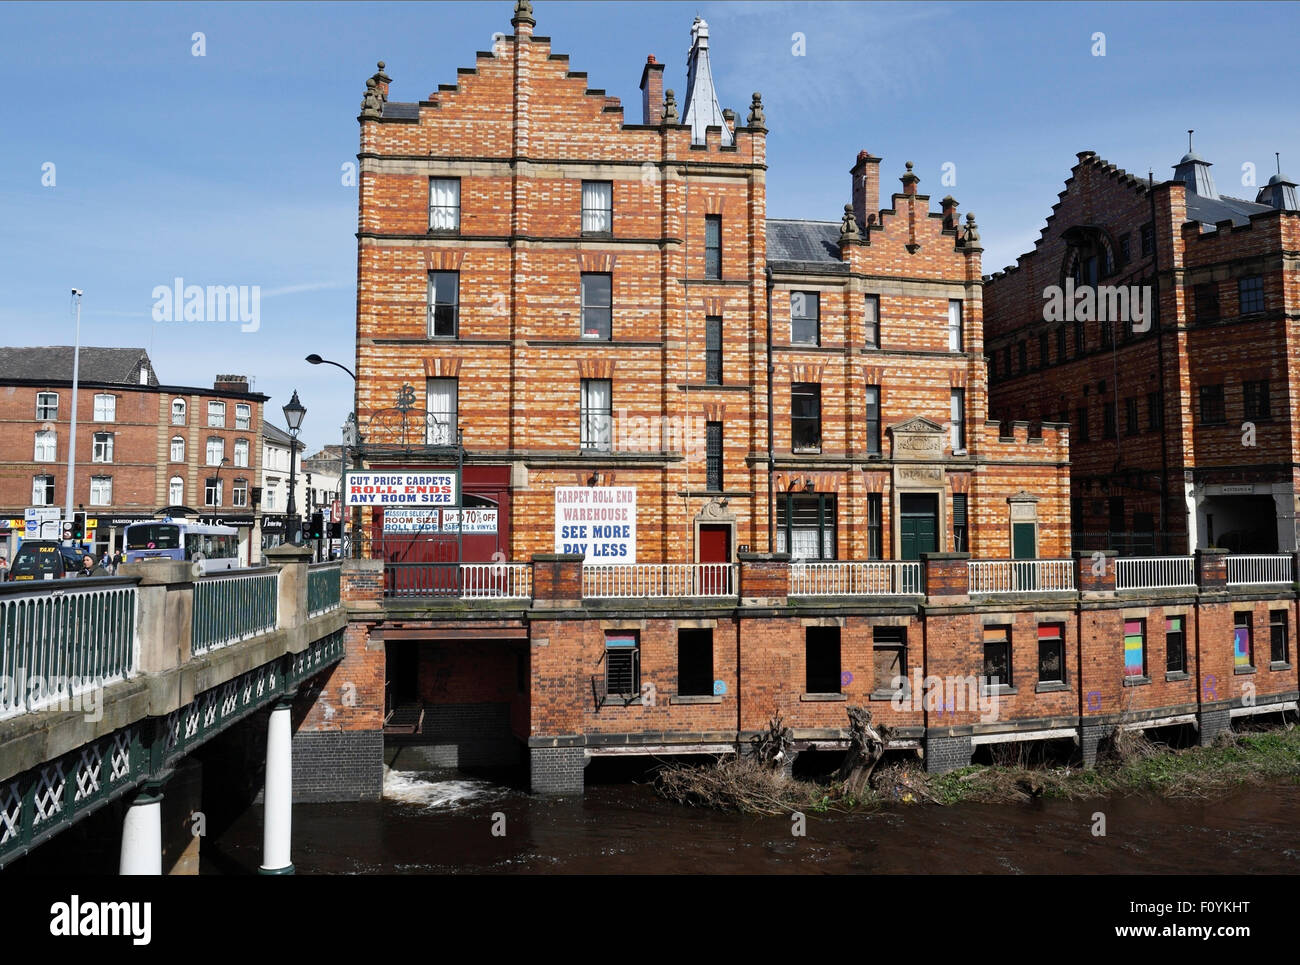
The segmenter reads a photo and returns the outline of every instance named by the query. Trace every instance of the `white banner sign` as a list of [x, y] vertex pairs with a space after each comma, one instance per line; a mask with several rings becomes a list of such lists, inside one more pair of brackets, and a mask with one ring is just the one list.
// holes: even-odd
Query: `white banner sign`
[[[480, 533], [496, 533], [498, 528], [498, 511], [494, 509], [471, 509], [462, 510], [464, 514], [463, 527], [460, 531], [465, 534]], [[457, 522], [460, 510], [450, 509], [442, 511], [442, 532], [447, 533], [457, 533]]]
[[383, 529], [384, 534], [399, 534], [436, 533], [438, 526], [438, 509], [397, 509], [389, 508], [384, 510]]
[[345, 486], [345, 503], [349, 506], [453, 506], [458, 502], [455, 473], [379, 472], [349, 472]]
[[636, 487], [558, 487], [556, 491], [555, 548], [556, 553], [581, 554], [590, 562], [636, 563]]
[[24, 512], [24, 539], [59, 538], [61, 534], [61, 510], [57, 507], [27, 507]]

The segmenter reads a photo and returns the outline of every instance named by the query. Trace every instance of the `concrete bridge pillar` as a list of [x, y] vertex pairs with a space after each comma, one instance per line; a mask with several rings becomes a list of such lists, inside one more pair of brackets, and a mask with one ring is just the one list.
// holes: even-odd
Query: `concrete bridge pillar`
[[264, 858], [260, 870], [260, 874], [294, 874], [291, 857], [292, 789], [292, 741], [291, 700], [288, 696], [277, 699], [268, 721], [264, 798]]
[[149, 782], [134, 796], [124, 818], [122, 836], [119, 869], [120, 875], [162, 875], [162, 825], [161, 806], [163, 794], [161, 782]]

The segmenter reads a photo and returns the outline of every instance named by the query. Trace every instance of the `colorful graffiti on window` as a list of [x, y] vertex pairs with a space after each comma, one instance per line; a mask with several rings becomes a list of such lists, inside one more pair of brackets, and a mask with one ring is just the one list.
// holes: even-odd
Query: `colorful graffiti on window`
[[1125, 624], [1124, 649], [1125, 676], [1140, 677], [1144, 675], [1145, 666], [1144, 659], [1144, 620], [1127, 620]]

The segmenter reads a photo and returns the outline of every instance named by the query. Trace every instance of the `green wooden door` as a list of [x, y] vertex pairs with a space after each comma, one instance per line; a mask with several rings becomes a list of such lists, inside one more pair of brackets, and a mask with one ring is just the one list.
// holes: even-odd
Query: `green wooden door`
[[[1037, 556], [1035, 523], [1012, 523], [1012, 555], [1014, 560], [1035, 560]], [[1030, 563], [1015, 566], [1015, 588], [1021, 590], [1037, 590], [1035, 567]]]
[[905, 560], [919, 560], [922, 553], [938, 551], [938, 517], [937, 496], [908, 494], [900, 497], [900, 524], [901, 558]]

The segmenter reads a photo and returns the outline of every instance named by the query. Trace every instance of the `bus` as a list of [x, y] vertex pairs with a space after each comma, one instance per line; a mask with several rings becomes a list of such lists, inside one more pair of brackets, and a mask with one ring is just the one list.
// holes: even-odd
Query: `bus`
[[167, 519], [129, 524], [125, 531], [125, 562], [132, 563], [155, 559], [185, 560], [198, 563], [202, 574], [238, 568], [239, 539], [237, 530], [232, 527], [207, 525]]

